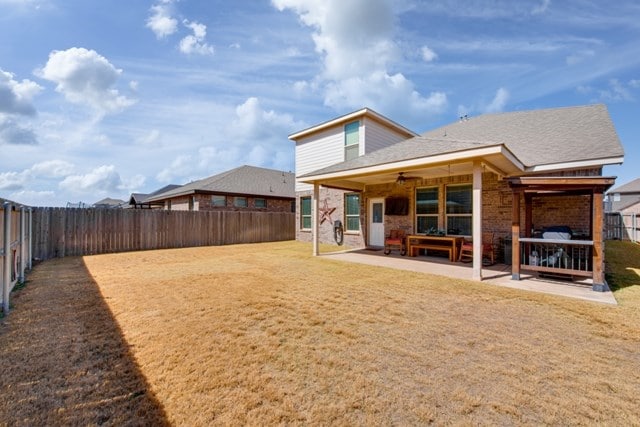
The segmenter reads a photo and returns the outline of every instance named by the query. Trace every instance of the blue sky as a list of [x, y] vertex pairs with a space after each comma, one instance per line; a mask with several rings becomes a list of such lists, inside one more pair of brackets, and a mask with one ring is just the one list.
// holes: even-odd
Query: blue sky
[[606, 103], [625, 150], [625, 165], [607, 167], [604, 174], [618, 176], [617, 186], [639, 177], [640, 151], [637, 139], [640, 129], [640, 4], [634, 0], [609, 2], [590, 0], [458, 0], [454, 1], [368, 0], [154, 0], [0, 0], [0, 197], [36, 206], [65, 206], [67, 202], [92, 203], [106, 197], [127, 199], [131, 192], [151, 192], [169, 183], [182, 184], [245, 164], [288, 170], [294, 170], [294, 147], [287, 134], [366, 106], [420, 133], [457, 119], [460, 115]]

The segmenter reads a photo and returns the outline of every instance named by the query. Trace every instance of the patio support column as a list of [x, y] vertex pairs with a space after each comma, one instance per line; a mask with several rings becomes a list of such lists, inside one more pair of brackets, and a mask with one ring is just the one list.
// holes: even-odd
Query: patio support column
[[312, 225], [313, 252], [313, 256], [319, 256], [319, 192], [320, 194], [319, 187], [320, 187], [318, 183], [314, 181], [314, 185], [312, 201], [312, 211], [311, 215]]
[[512, 280], [520, 280], [520, 266], [521, 262], [520, 257], [520, 245], [519, 241], [520, 233], [520, 192], [513, 189], [512, 208]]
[[593, 284], [592, 289], [595, 291], [605, 291], [609, 290], [605, 282], [603, 269], [604, 257], [603, 226], [603, 193], [602, 189], [596, 189], [593, 194], [592, 210], [593, 216], [592, 230], [593, 250], [592, 260], [593, 270]]
[[483, 256], [482, 251], [482, 181], [482, 167], [480, 161], [474, 161], [473, 166], [472, 222], [473, 260], [473, 267], [472, 276], [473, 280], [482, 280], [482, 260]]

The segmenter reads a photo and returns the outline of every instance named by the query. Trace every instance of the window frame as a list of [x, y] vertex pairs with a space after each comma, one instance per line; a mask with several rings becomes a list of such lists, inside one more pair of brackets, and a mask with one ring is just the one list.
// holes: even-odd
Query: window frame
[[[356, 158], [360, 156], [360, 120], [355, 121], [351, 122], [344, 125], [344, 160], [347, 161]], [[355, 143], [350, 141], [353, 134], [355, 134], [356, 142]], [[353, 154], [355, 151], [355, 155]]]
[[[416, 233], [420, 234], [424, 233], [428, 233], [429, 229], [433, 227], [436, 231], [439, 229], [440, 209], [440, 186], [429, 186], [427, 187], [422, 187], [416, 188], [415, 193], [415, 227]], [[435, 201], [436, 203], [435, 212], [429, 213], [419, 213], [418, 192], [421, 190], [435, 190], [435, 194], [436, 196]], [[419, 218], [427, 218], [432, 220], [435, 219], [435, 224], [431, 227], [426, 230], [421, 230], [418, 225], [419, 225]]]
[[[244, 208], [248, 207], [248, 201], [247, 197], [243, 196], [234, 196], [234, 202], [233, 200], [234, 206], [235, 207], [240, 208]], [[244, 204], [240, 204], [237, 202], [244, 200]]]
[[[225, 207], [226, 205], [226, 195], [221, 195], [215, 194], [211, 196], [211, 205], [214, 207]], [[218, 204], [221, 200], [222, 204]], [[216, 200], [217, 197], [217, 202]]]
[[[468, 183], [462, 184], [449, 184], [445, 186], [445, 207], [444, 211], [447, 234], [449, 234], [449, 230], [451, 229], [449, 220], [455, 218], [469, 218], [469, 234], [464, 233], [460, 233], [457, 235], [464, 236], [472, 236], [473, 230], [473, 188], [472, 184]], [[469, 196], [469, 203], [468, 207], [469, 211], [460, 213], [449, 213], [449, 189], [457, 187], [467, 187]]]
[[[360, 193], [344, 193], [344, 233], [360, 233], [361, 229], [360, 221], [361, 205], [361, 197]], [[357, 197], [357, 213], [349, 213], [349, 204], [347, 199], [351, 197]], [[350, 220], [357, 219], [357, 228], [350, 228]]]
[[[311, 196], [301, 196], [300, 199], [300, 230], [311, 230], [312, 226], [312, 210]], [[305, 202], [308, 202], [308, 214], [306, 214], [304, 208]], [[308, 218], [308, 227], [305, 227], [305, 222]]]

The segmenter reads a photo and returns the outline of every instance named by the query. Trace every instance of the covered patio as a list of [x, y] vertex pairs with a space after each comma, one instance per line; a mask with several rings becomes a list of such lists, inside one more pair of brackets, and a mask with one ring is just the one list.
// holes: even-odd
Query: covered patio
[[[578, 281], [557, 280], [540, 277], [534, 272], [522, 272], [519, 280], [512, 280], [511, 265], [495, 264], [484, 268], [484, 278], [482, 283], [491, 285], [542, 293], [606, 304], [618, 305], [611, 291], [597, 292], [592, 292], [592, 279], [584, 278]], [[386, 257], [381, 250], [359, 249], [326, 253], [319, 254], [322, 258], [370, 265], [428, 274], [432, 274], [465, 280], [472, 280], [472, 269], [470, 264], [460, 263], [451, 263], [445, 258], [429, 256], [422, 256], [415, 258], [401, 256], [395, 251]]]

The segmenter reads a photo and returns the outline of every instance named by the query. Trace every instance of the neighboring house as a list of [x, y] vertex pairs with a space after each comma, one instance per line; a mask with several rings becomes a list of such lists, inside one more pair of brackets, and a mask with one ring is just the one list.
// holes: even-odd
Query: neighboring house
[[214, 211], [218, 210], [251, 211], [286, 212], [292, 212], [295, 207], [294, 173], [245, 165], [207, 178], [196, 181], [145, 199], [146, 203], [163, 203], [165, 210]]
[[123, 200], [111, 198], [105, 198], [95, 203], [91, 206], [94, 208], [121, 208], [124, 206], [126, 206], [127, 202]]
[[[605, 105], [585, 106], [482, 115], [461, 120], [417, 136], [408, 130], [403, 138], [400, 131], [405, 129], [367, 108], [291, 135], [296, 144], [296, 192], [298, 199], [297, 239], [314, 242], [314, 254], [318, 254], [318, 243], [333, 241], [332, 223], [339, 219], [344, 224], [345, 244], [356, 247], [381, 247], [389, 229], [404, 229], [408, 234], [462, 236], [474, 240], [473, 278], [482, 279], [482, 232], [490, 232], [496, 244], [501, 237], [512, 237], [512, 277], [519, 280], [521, 268], [544, 272], [558, 272], [553, 265], [536, 265], [531, 251], [532, 245], [545, 245], [535, 239], [537, 233], [560, 225], [573, 231], [575, 242], [562, 246], [580, 253], [588, 253], [588, 272], [573, 268], [568, 271], [571, 275], [588, 275], [593, 278], [594, 289], [604, 289], [602, 245], [603, 193], [614, 184], [615, 178], [602, 176], [602, 166], [622, 163], [624, 153]], [[359, 122], [358, 157], [351, 158], [348, 124]], [[365, 131], [368, 123], [385, 134]]]
[[640, 178], [637, 179], [608, 191], [607, 196], [607, 211], [625, 214], [640, 214]]
[[164, 201], [152, 202], [147, 201], [150, 197], [181, 187], [178, 185], [170, 184], [150, 193], [147, 194], [143, 193], [132, 193], [129, 199], [129, 205], [126, 207], [133, 209], [143, 209], [164, 208]]

